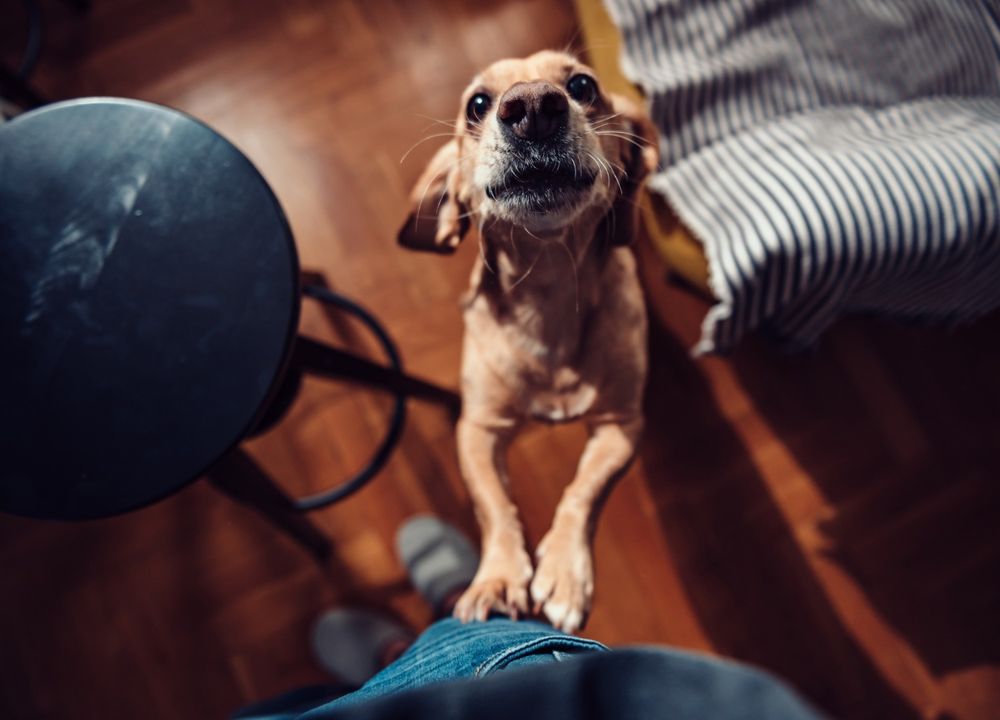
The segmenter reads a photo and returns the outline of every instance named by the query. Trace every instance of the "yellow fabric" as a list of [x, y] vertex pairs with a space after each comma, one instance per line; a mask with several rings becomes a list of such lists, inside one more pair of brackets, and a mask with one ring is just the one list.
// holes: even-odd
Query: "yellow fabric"
[[[708, 297], [712, 296], [709, 288], [707, 263], [702, 246], [678, 220], [661, 196], [645, 191], [640, 207], [643, 221], [653, 245], [671, 270]], [[582, 30], [587, 61], [597, 73], [605, 90], [636, 99], [642, 99], [642, 93], [624, 77], [619, 68], [620, 39], [617, 29], [608, 16], [601, 0], [575, 0], [576, 10]]]

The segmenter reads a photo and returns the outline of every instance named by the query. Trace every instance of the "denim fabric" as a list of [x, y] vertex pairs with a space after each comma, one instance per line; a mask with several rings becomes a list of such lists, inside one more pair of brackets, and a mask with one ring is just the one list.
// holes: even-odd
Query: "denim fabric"
[[329, 696], [313, 688], [249, 708], [236, 717], [257, 720], [453, 720], [548, 720], [588, 718], [604, 720], [650, 720], [658, 717], [673, 720], [818, 720], [821, 716], [779, 680], [766, 673], [744, 665], [690, 653], [665, 649], [641, 648], [599, 652], [608, 649], [596, 642], [564, 635], [543, 624], [499, 619], [465, 625], [449, 618], [430, 627], [405, 654], [356, 691], [327, 703]]
[[245, 707], [232, 716], [232, 720], [294, 720], [306, 712], [331, 701], [352, 691], [357, 688], [331, 684], [324, 684], [299, 688]]
[[468, 678], [433, 684], [403, 692], [387, 694], [354, 704], [324, 706], [306, 715], [311, 720], [819, 720], [821, 716], [778, 679], [762, 671], [743, 665], [693, 653], [651, 648], [632, 648], [605, 652], [581, 652], [563, 662], [550, 662], [530, 667], [512, 667], [479, 679]]
[[447, 680], [470, 677], [482, 677], [503, 669], [561, 661], [581, 652], [608, 649], [600, 643], [567, 635], [541, 623], [529, 621], [514, 622], [503, 618], [493, 618], [484, 623], [463, 624], [451, 617], [429, 626], [403, 655], [354, 692], [346, 692], [343, 686], [313, 687], [292, 691], [281, 696], [244, 708], [233, 716], [234, 720], [288, 720], [311, 717], [313, 713], [301, 714], [313, 709], [320, 715], [376, 697]]
[[[448, 618], [431, 625], [402, 656], [371, 679], [360, 689], [317, 709], [317, 715], [322, 714], [380, 696], [420, 687], [433, 683], [461, 678], [482, 677], [503, 669], [558, 661], [577, 653], [608, 650], [601, 643], [564, 634], [547, 625], [531, 621], [513, 621], [503, 618], [494, 618], [484, 622], [464, 624], [453, 618]], [[314, 713], [308, 713], [303, 718], [310, 718]]]

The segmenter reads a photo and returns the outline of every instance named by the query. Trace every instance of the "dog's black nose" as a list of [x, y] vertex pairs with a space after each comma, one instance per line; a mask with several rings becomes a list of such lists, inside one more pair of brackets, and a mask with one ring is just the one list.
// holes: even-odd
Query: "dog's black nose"
[[561, 89], [550, 83], [537, 81], [512, 85], [502, 97], [499, 104], [497, 114], [505, 132], [525, 140], [536, 142], [547, 140], [565, 129], [567, 125], [569, 104], [566, 95]]

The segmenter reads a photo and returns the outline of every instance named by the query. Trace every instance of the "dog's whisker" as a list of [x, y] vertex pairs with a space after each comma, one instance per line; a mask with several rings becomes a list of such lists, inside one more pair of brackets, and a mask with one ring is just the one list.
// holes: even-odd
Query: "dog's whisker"
[[[479, 237], [482, 238], [484, 237], [486, 228], [486, 223], [488, 219], [486, 215], [481, 215], [479, 224], [478, 229]], [[491, 227], [496, 224], [497, 221], [494, 219], [490, 226]]]
[[515, 258], [515, 262], [520, 262], [520, 252], [515, 240], [514, 235], [514, 225], [512, 224], [510, 228], [509, 241]]
[[587, 153], [590, 158], [594, 161], [598, 168], [599, 175], [605, 176], [605, 181], [607, 189], [610, 191], [611, 182], [610, 175], [606, 166], [602, 159], [595, 155], [595, 154], [588, 151]]
[[448, 167], [432, 176], [426, 184], [421, 194], [415, 210], [414, 230], [416, 230], [419, 226], [420, 215], [423, 204], [430, 189], [436, 180], [450, 171], [451, 165]]
[[446, 192], [442, 192], [435, 209], [435, 214], [440, 213], [441, 207], [448, 194], [447, 190]]
[[610, 128], [616, 128], [617, 124], [612, 120], [608, 120], [603, 122], [598, 122], [592, 123], [591, 128], [593, 130], [602, 130]]
[[438, 133], [430, 135], [419, 140], [415, 143], [404, 153], [399, 162], [402, 164], [405, 160], [413, 151], [415, 149], [423, 143], [436, 138], [445, 137], [451, 138], [455, 136], [453, 132], [447, 133]]
[[613, 169], [617, 169], [624, 174], [624, 168], [614, 165], [609, 160], [591, 154], [591, 155], [605, 171], [608, 179], [607, 183], [609, 190], [611, 185], [611, 180], [613, 179], [617, 185], [620, 194], [624, 194], [623, 188], [617, 174]]
[[[428, 180], [422, 192], [419, 200], [416, 206], [416, 217], [418, 222], [424, 202], [427, 198], [427, 194], [437, 179], [449, 173], [452, 167], [448, 167], [437, 173]], [[439, 201], [438, 210], [440, 206], [440, 199]], [[447, 193], [443, 193], [442, 197]]]
[[605, 124], [598, 127], [591, 128], [596, 130], [599, 129], [607, 132], [611, 132], [636, 138], [642, 140], [646, 140], [643, 136], [635, 132], [619, 127], [613, 127], [611, 130], [607, 129], [611, 124]]
[[542, 238], [538, 236], [533, 233], [526, 227], [522, 226], [522, 228], [526, 234], [537, 240], [542, 241]]
[[605, 159], [607, 163], [613, 168], [620, 173], [623, 178], [627, 177], [628, 174], [624, 166], [617, 164], [610, 160]]
[[433, 123], [443, 125], [451, 129], [455, 128], [454, 120], [447, 120], [436, 118], [432, 116], [427, 115], [418, 113], [414, 113], [415, 116], [428, 120], [432, 121]]
[[491, 274], [495, 275], [497, 274], [488, 261], [485, 252], [485, 242], [483, 238], [482, 226], [481, 225], [478, 241], [480, 258], [484, 265]]
[[602, 128], [593, 130], [597, 136], [608, 136], [622, 139], [626, 139], [639, 144], [641, 146], [648, 144], [645, 138], [637, 134], [626, 131], [614, 129], [612, 130]]
[[[429, 179], [422, 192], [416, 207], [416, 213], [419, 220], [419, 214], [430, 188], [438, 178], [449, 173], [462, 162], [475, 159], [471, 154], [460, 156], [449, 163], [445, 167], [435, 174]], [[440, 198], [437, 208], [440, 209]]]
[[[447, 188], [444, 192], [442, 192], [435, 209], [435, 214], [439, 213], [442, 205], [444, 201], [447, 198], [448, 194]], [[457, 159], [457, 160], [451, 163], [448, 168], [446, 172], [449, 174], [461, 161], [461, 159]]]
[[627, 136], [611, 131], [595, 131], [595, 134], [602, 136], [615, 137], [631, 144], [640, 149], [645, 147], [645, 143]]
[[573, 44], [579, 40], [583, 30], [582, 25], [576, 29], [576, 30], [570, 39], [563, 48], [562, 53], [568, 55], [576, 55], [571, 52]]
[[608, 132], [601, 131], [596, 133], [598, 136], [615, 138], [631, 145], [641, 150], [646, 145], [642, 142], [632, 138]]
[[609, 174], [615, 181], [618, 187], [619, 193], [620, 195], [624, 195], [624, 191], [619, 178], [619, 172], [624, 178], [627, 174], [624, 168], [615, 164], [606, 158], [605, 161], [609, 169]]
[[600, 175], [603, 176], [604, 180], [605, 187], [610, 191], [611, 185], [610, 177], [605, 166], [599, 163], [599, 167]]
[[620, 117], [622, 117], [623, 113], [616, 113], [612, 114], [596, 117], [592, 124], [594, 126], [601, 124], [605, 125], [609, 124], [614, 120]]
[[[609, 164], [608, 175], [615, 183], [618, 189], [619, 196], [624, 195], [624, 191], [617, 173], [616, 174]], [[609, 186], [610, 188], [610, 181]]]
[[646, 145], [646, 144], [642, 136], [622, 130], [594, 130], [594, 134], [603, 137], [614, 137], [620, 140], [627, 140], [640, 146], [641, 147]]
[[[538, 250], [534, 259], [526, 272], [511, 285], [507, 292], [512, 291], [528, 277], [534, 269], [546, 247], [545, 245], [541, 245]], [[512, 228], [512, 233], [511, 237], [513, 238], [513, 225]], [[527, 228], [523, 228], [527, 232]]]
[[[556, 243], [558, 245], [565, 251], [569, 259], [571, 267], [573, 271], [575, 302], [575, 310], [578, 315], [580, 311], [579, 292], [579, 282], [578, 271], [575, 258], [573, 253], [565, 243], [560, 241]], [[572, 232], [572, 226], [569, 231]]]
[[421, 134], [426, 133], [433, 129], [438, 129], [434, 127], [434, 123], [432, 123], [427, 125], [420, 130]]

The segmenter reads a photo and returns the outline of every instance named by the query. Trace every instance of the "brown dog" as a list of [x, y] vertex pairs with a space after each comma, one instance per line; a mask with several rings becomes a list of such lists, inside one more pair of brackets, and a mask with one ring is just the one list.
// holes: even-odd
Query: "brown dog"
[[[542, 611], [553, 625], [571, 633], [584, 624], [594, 590], [590, 543], [600, 501], [632, 459], [642, 427], [641, 400], [646, 374], [646, 314], [631, 249], [637, 189], [658, 161], [656, 134], [648, 120], [627, 100], [602, 93], [590, 69], [564, 53], [545, 51], [522, 60], [505, 60], [492, 64], [465, 90], [454, 138], [436, 154], [413, 191], [413, 210], [398, 239], [404, 246], [441, 252], [453, 251], [474, 219], [480, 226], [481, 254], [473, 269], [470, 292], [464, 307], [465, 332], [461, 383], [463, 407], [457, 435], [460, 464], [482, 532], [482, 557], [477, 576], [454, 608], [457, 618], [484, 620], [492, 610], [516, 616], [529, 610], [529, 586], [535, 612]], [[584, 418], [591, 433], [574, 478], [556, 508], [553, 524], [537, 549], [534, 573], [516, 510], [508, 495], [504, 452], [521, 423], [532, 418], [553, 422]]]

